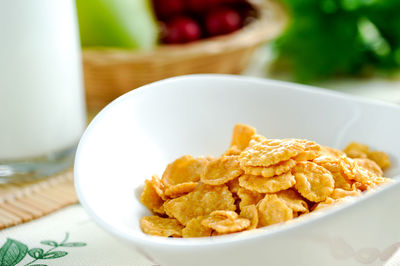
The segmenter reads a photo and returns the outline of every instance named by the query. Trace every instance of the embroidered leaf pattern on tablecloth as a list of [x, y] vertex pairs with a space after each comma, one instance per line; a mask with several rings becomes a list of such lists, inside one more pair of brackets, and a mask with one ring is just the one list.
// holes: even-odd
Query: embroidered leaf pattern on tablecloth
[[1, 247], [0, 252], [0, 265], [3, 266], [13, 266], [20, 262], [26, 255], [28, 251], [28, 247], [24, 244], [20, 242], [13, 239], [8, 238], [5, 244]]
[[83, 247], [87, 244], [83, 242], [72, 242], [68, 243], [69, 233], [67, 233], [63, 241], [59, 243], [55, 241], [51, 240], [44, 240], [39, 243], [52, 247], [46, 251], [41, 248], [33, 248], [29, 249], [28, 246], [16, 240], [8, 238], [7, 240], [0, 249], [0, 266], [14, 266], [20, 262], [28, 255], [33, 259], [24, 266], [47, 266], [47, 264], [35, 263], [39, 260], [44, 260], [55, 259], [63, 257], [69, 254], [68, 252], [61, 250], [54, 250], [63, 247], [69, 248], [72, 247]]

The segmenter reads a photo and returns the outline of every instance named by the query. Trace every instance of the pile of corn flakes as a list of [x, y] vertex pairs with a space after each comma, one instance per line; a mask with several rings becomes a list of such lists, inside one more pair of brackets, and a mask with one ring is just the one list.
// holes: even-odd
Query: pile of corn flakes
[[242, 124], [238, 124], [234, 127], [232, 143], [230, 147], [220, 158], [183, 156], [168, 165], [160, 180], [155, 174], [151, 180], [146, 180], [140, 201], [156, 215], [141, 217], [140, 224], [142, 231], [147, 234], [168, 237], [202, 237], [226, 234], [244, 231], [284, 222], [308, 213], [357, 196], [382, 184], [390, 182], [391, 180], [383, 177], [383, 170], [391, 165], [387, 153], [377, 151], [371, 151], [367, 145], [352, 143], [343, 151], [320, 145], [310, 140], [298, 139], [269, 139], [257, 134], [255, 128]]

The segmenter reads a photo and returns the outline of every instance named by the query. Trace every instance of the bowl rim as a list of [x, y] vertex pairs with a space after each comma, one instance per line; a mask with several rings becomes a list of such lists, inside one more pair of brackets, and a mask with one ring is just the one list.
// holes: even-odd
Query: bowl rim
[[76, 153], [74, 171], [74, 179], [75, 189], [81, 204], [92, 219], [102, 228], [119, 238], [136, 245], [149, 246], [157, 246], [165, 248], [171, 248], [175, 247], [188, 248], [192, 247], [203, 248], [219, 246], [229, 244], [242, 243], [259, 239], [272, 237], [281, 234], [289, 233], [295, 230], [324, 221], [337, 213], [341, 213], [352, 209], [369, 201], [385, 192], [400, 189], [400, 175], [393, 176], [393, 182], [376, 189], [373, 193], [367, 193], [361, 197], [356, 199], [349, 204], [344, 204], [322, 210], [321, 211], [280, 224], [273, 225], [259, 229], [214, 237], [192, 238], [169, 238], [147, 235], [140, 231], [140, 234], [136, 234], [133, 229], [119, 229], [112, 226], [112, 223], [107, 222], [92, 209], [86, 200], [85, 193], [85, 189], [81, 184], [82, 176], [78, 173], [81, 166], [80, 155], [86, 141], [90, 136], [94, 126], [101, 117], [116, 105], [132, 97], [137, 97], [146, 91], [162, 89], [163, 84], [173, 83], [188, 80], [204, 79], [225, 80], [238, 80], [250, 83], [257, 83], [273, 85], [281, 87], [288, 87], [310, 93], [342, 98], [343, 99], [350, 99], [354, 102], [359, 103], [367, 103], [377, 105], [382, 105], [393, 108], [400, 111], [400, 106], [380, 100], [370, 99], [312, 86], [262, 78], [243, 76], [224, 74], [191, 74], [193, 75], [178, 76], [154, 82], [140, 87], [122, 95], [103, 108], [93, 119], [83, 134], [79, 142]]

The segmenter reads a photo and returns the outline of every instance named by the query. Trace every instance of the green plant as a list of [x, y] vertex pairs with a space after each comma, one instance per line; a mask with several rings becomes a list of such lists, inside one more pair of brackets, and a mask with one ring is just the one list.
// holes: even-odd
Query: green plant
[[290, 17], [290, 21], [287, 29], [275, 42], [274, 47], [277, 53], [277, 59], [273, 66], [273, 70], [290, 70], [295, 80], [306, 83], [320, 79], [346, 75], [367, 75], [376, 71], [388, 73], [398, 70], [400, 66], [400, 17], [398, 13], [400, 9], [400, 0], [281, 0], [286, 6]]

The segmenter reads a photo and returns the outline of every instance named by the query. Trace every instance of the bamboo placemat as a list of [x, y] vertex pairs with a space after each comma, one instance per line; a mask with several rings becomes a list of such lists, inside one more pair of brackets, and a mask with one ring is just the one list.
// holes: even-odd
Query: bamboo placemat
[[32, 220], [38, 218], [55, 211], [61, 208], [78, 202], [78, 199], [74, 189], [73, 178], [73, 172], [71, 168], [70, 170], [61, 173], [41, 180], [28, 183], [2, 184], [0, 186], [0, 229], [2, 229]]

